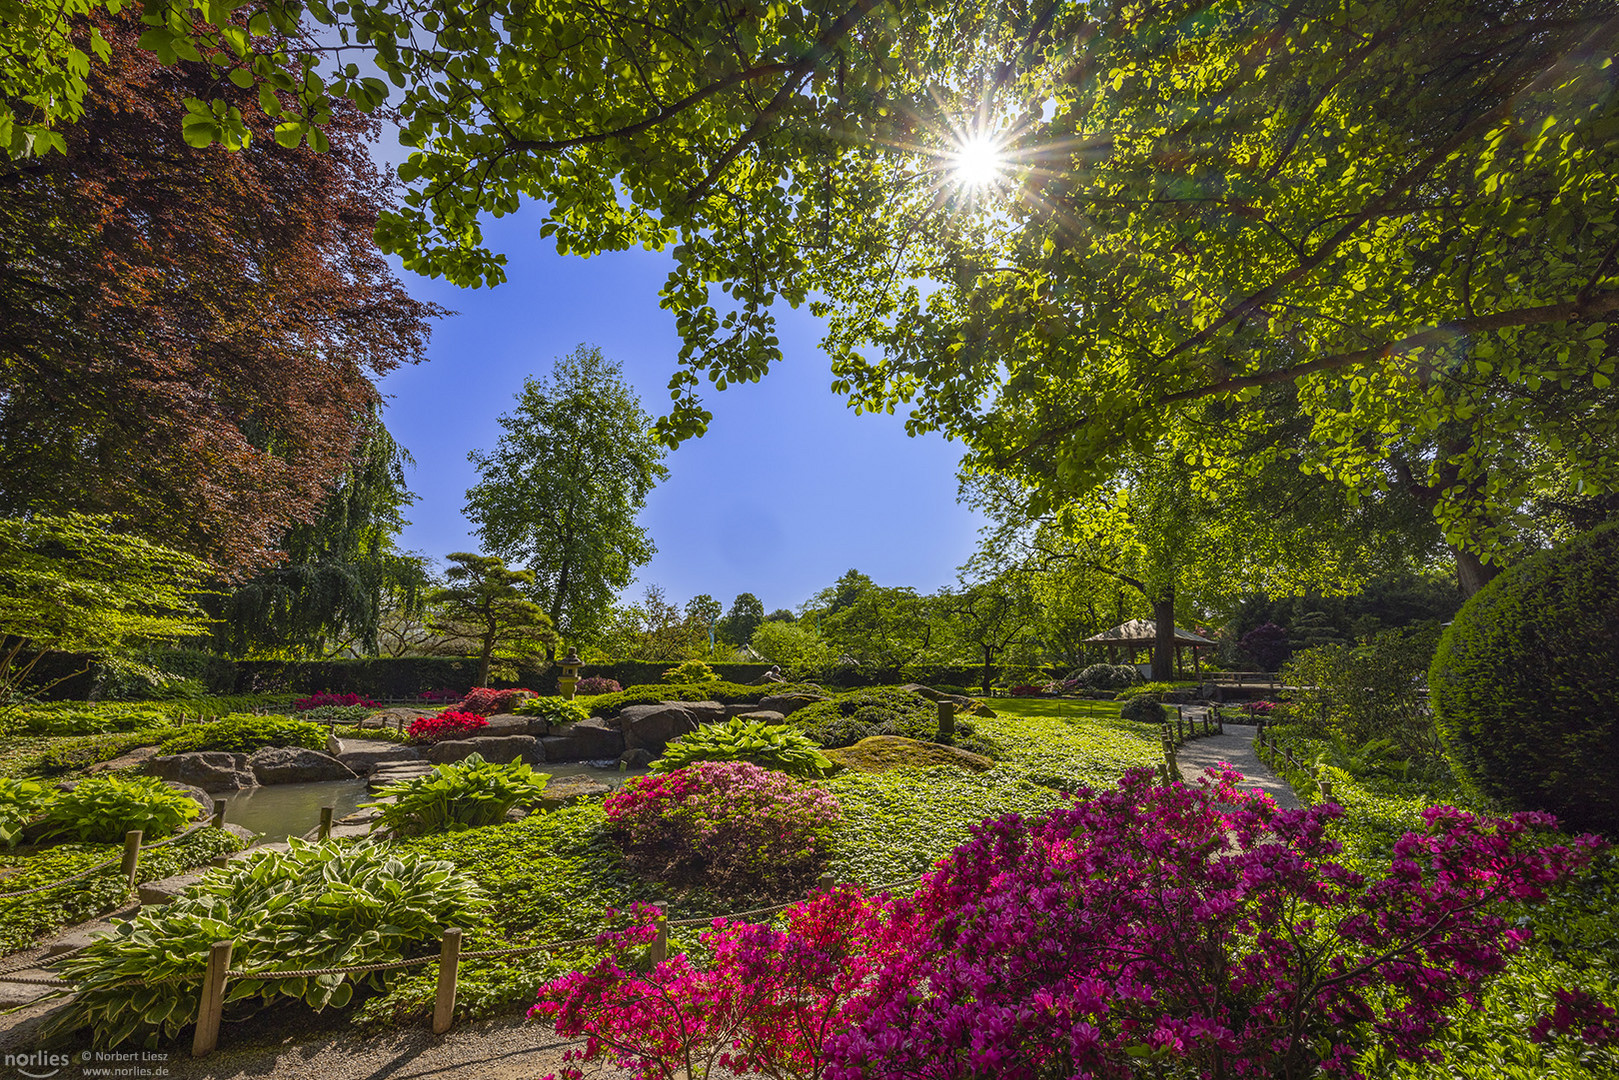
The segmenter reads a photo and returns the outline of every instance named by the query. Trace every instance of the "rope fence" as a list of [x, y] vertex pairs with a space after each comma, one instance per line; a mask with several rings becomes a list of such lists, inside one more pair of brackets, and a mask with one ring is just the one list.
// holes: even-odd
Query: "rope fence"
[[1330, 800], [1334, 797], [1331, 781], [1316, 767], [1297, 758], [1289, 746], [1279, 741], [1273, 736], [1267, 736], [1265, 720], [1261, 718], [1256, 728], [1255, 741], [1255, 748], [1262, 760], [1268, 755], [1272, 757], [1279, 757], [1294, 769], [1308, 777], [1314, 782], [1323, 800]]
[[126, 834], [124, 852], [121, 856], [110, 859], [62, 879], [23, 890], [0, 893], [0, 900], [12, 899], [51, 890], [96, 874], [111, 866], [122, 863], [124, 872], [129, 879], [130, 887], [134, 886], [134, 877], [141, 853], [174, 843], [210, 826], [216, 826], [222, 816], [221, 801], [216, 801], [214, 815], [169, 838], [148, 844], [142, 843], [140, 830], [132, 830]]
[[1192, 706], [1174, 704], [1175, 716], [1173, 720], [1167, 720], [1160, 725], [1163, 760], [1158, 767], [1161, 779], [1167, 786], [1178, 774], [1175, 756], [1176, 747], [1195, 737], [1224, 734], [1223, 719], [1218, 710], [1211, 706]]

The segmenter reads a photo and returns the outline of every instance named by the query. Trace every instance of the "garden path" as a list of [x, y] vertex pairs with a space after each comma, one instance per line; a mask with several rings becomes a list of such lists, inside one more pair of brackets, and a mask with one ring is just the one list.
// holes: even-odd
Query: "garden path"
[[1228, 763], [1245, 777], [1249, 785], [1260, 788], [1273, 797], [1284, 810], [1302, 806], [1290, 786], [1259, 759], [1253, 745], [1255, 728], [1227, 723], [1223, 734], [1197, 737], [1182, 744], [1176, 751], [1176, 762], [1183, 778], [1190, 783], [1222, 762]]

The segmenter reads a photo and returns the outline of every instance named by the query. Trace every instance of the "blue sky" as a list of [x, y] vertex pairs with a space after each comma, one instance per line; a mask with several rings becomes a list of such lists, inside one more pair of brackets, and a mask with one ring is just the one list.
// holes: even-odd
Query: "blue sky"
[[[634, 597], [648, 583], [661, 585], [676, 603], [707, 592], [728, 606], [739, 592], [753, 592], [768, 609], [796, 606], [853, 566], [885, 585], [909, 585], [926, 592], [950, 582], [977, 544], [978, 516], [955, 501], [955, 471], [961, 447], [938, 436], [907, 437], [901, 416], [856, 415], [828, 390], [830, 376], [817, 319], [783, 306], [778, 315], [785, 360], [760, 383], [706, 390], [705, 401], [714, 416], [708, 434], [668, 455], [669, 478], [653, 491], [641, 518], [659, 550], [627, 592]], [[650, 413], [662, 414], [678, 345], [671, 316], [657, 305], [657, 292], [671, 262], [665, 254], [637, 251], [587, 258], [563, 257], [537, 235], [541, 215], [532, 208], [486, 225], [490, 242], [509, 257], [508, 282], [494, 289], [464, 290], [401, 272], [409, 291], [459, 312], [437, 323], [426, 363], [393, 373], [382, 382], [389, 428], [417, 459], [409, 484], [418, 495], [402, 545], [436, 558], [478, 546], [462, 513], [465, 491], [476, 478], [466, 453], [495, 445], [498, 415], [510, 410], [527, 374], [548, 374], [554, 359], [588, 342], [619, 363]]]

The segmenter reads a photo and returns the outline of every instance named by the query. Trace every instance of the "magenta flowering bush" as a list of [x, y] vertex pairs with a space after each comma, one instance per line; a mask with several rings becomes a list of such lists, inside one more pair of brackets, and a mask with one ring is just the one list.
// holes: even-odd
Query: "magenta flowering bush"
[[[1528, 936], [1505, 919], [1509, 906], [1534, 901], [1582, 867], [1601, 844], [1593, 836], [1547, 844], [1548, 814], [1485, 820], [1447, 806], [1425, 812], [1426, 831], [1401, 837], [1385, 875], [1366, 878], [1335, 862], [1327, 824], [1342, 811], [1332, 804], [1285, 812], [1226, 769], [1213, 784], [1157, 786], [1147, 770], [1135, 770], [1108, 792], [1080, 791], [1070, 806], [1033, 821], [1015, 815], [983, 824], [925, 880], [913, 898], [866, 898], [847, 888], [800, 906], [783, 931], [717, 923], [713, 963], [699, 971], [681, 956], [645, 975], [613, 961], [546, 986], [534, 1014], [554, 1018], [564, 1033], [590, 1035], [583, 1059], [610, 1055], [648, 1079], [722, 1065], [737, 1074], [848, 1080], [1165, 1076], [1301, 1078], [1380, 1071], [1391, 1059], [1424, 1060], [1458, 1004], [1475, 998]], [[1615, 1035], [1614, 1011], [1583, 991], [1563, 991], [1532, 1037], [1575, 1036], [1602, 1043]], [[650, 941], [650, 924], [630, 936]]]
[[802, 896], [825, 860], [828, 830], [839, 821], [839, 805], [828, 793], [778, 772], [743, 762], [702, 762], [672, 772], [634, 778], [604, 801], [610, 832], [632, 867], [655, 880], [674, 885], [702, 885], [723, 896]]
[[589, 972], [569, 973], [540, 988], [530, 1016], [553, 1021], [562, 1036], [587, 1038], [583, 1048], [569, 1052], [570, 1064], [560, 1075], [568, 1080], [580, 1080], [585, 1074], [573, 1063], [604, 1058], [646, 1080], [720, 1075], [813, 1076], [818, 1073], [826, 1040], [843, 1022], [848, 1006], [884, 958], [884, 903], [845, 886], [818, 893], [784, 912], [782, 929], [719, 919], [699, 936], [713, 959], [701, 968], [680, 954], [643, 973], [639, 961], [655, 931], [656, 908], [638, 905], [631, 928], [602, 936], [597, 945], [611, 947], [612, 953]]
[[471, 688], [460, 703], [460, 711], [486, 716], [512, 712], [516, 705], [528, 697], [534, 696], [532, 691], [520, 688]]

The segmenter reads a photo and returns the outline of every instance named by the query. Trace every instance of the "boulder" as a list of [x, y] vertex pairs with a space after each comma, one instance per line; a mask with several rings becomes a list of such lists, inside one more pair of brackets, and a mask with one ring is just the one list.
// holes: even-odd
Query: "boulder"
[[518, 762], [533, 764], [546, 760], [538, 740], [528, 735], [503, 735], [499, 736], [482, 736], [441, 741], [427, 747], [423, 755], [426, 760], [435, 764], [445, 764], [459, 761], [474, 753], [481, 755], [486, 761], [499, 764]]
[[421, 761], [422, 757], [421, 752], [415, 747], [402, 745], [394, 745], [387, 748], [370, 748], [358, 750], [346, 750], [335, 755], [342, 764], [357, 775], [368, 775], [376, 771], [379, 766], [384, 764]]
[[486, 726], [460, 737], [484, 737], [537, 734], [531, 729], [533, 718], [511, 714], [497, 714], [487, 718]]
[[784, 722], [785, 716], [779, 711], [758, 709], [746, 713], [740, 714], [739, 719], [751, 722], [757, 722], [768, 725], [777, 725]]
[[974, 699], [965, 696], [945, 693], [920, 684], [905, 684], [900, 689], [935, 702], [944, 701], [950, 701], [954, 703], [960, 708], [964, 708], [971, 704]]
[[554, 780], [550, 782], [541, 794], [536, 805], [539, 809], [550, 810], [585, 799], [603, 798], [613, 790], [609, 784], [583, 776], [574, 776]]
[[677, 704], [686, 710], [698, 724], [710, 724], [723, 722], [731, 715], [727, 710], [727, 706], [715, 701], [701, 701], [697, 702], [669, 702], [664, 704]]
[[[670, 739], [696, 730], [699, 721], [683, 703], [665, 703], [651, 705], [628, 706], [618, 714], [617, 723], [623, 734], [624, 745], [621, 749], [643, 748], [660, 755]], [[618, 757], [618, 751], [610, 755], [589, 755]]]
[[353, 779], [356, 774], [335, 756], [316, 750], [296, 747], [267, 747], [254, 752], [247, 760], [259, 784], [263, 785]]
[[256, 780], [249, 768], [247, 755], [222, 752], [190, 752], [174, 755], [156, 756], [146, 763], [146, 772], [172, 782], [191, 785], [210, 793], [235, 790], [256, 785]]
[[544, 737], [538, 740], [544, 752], [543, 760], [556, 762], [604, 759], [615, 759], [626, 750], [624, 734], [609, 721], [595, 717], [565, 726], [559, 734]]
[[648, 750], [644, 748], [637, 748], [626, 751], [619, 757], [619, 767], [627, 769], [648, 767], [655, 760], [655, 756]]
[[724, 706], [724, 719], [730, 719], [757, 710], [760, 706], [756, 703], [744, 703], [729, 704]]
[[780, 713], [784, 716], [790, 715], [799, 709], [818, 702], [828, 700], [827, 696], [804, 693], [792, 693], [765, 696], [759, 702], [756, 708]]

